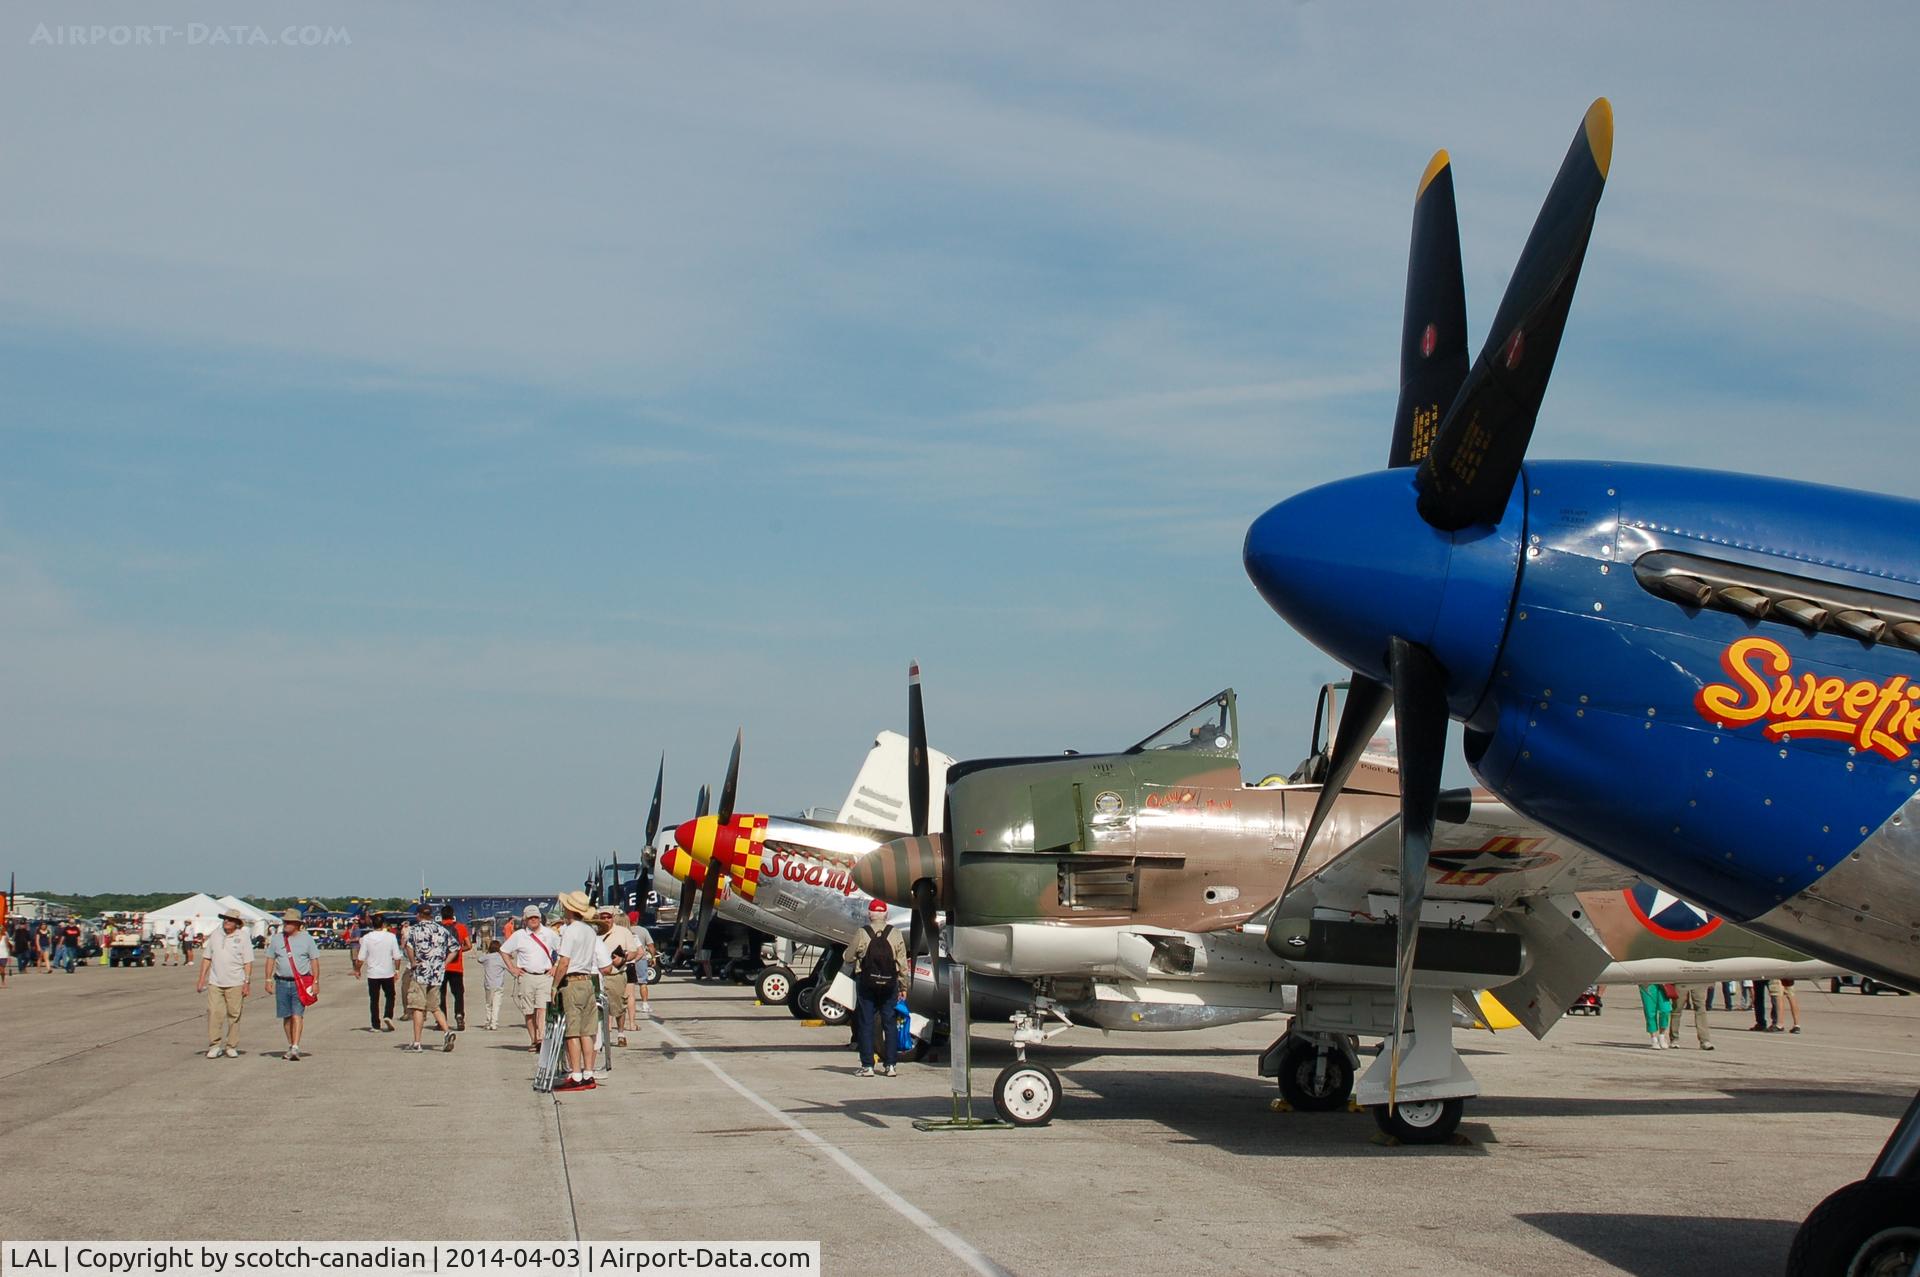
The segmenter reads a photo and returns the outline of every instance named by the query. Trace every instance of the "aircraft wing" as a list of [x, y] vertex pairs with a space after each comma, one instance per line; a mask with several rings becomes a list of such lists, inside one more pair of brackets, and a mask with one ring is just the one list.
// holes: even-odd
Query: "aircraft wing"
[[[1474, 801], [1466, 823], [1436, 825], [1426, 895], [1429, 905], [1450, 900], [1504, 908], [1531, 897], [1626, 889], [1639, 878], [1581, 845], [1537, 826], [1497, 801]], [[1397, 815], [1381, 823], [1303, 877], [1280, 911], [1282, 916], [1303, 914], [1315, 907], [1354, 908], [1369, 897], [1398, 899], [1399, 821]]]
[[[1481, 925], [1521, 935], [1530, 960], [1522, 976], [1494, 989], [1495, 997], [1536, 1037], [1543, 1036], [1613, 959], [1611, 953], [1587, 920], [1580, 893], [1617, 893], [1635, 885], [1638, 877], [1578, 844], [1537, 826], [1498, 801], [1474, 801], [1465, 823], [1436, 825], [1422, 921], [1428, 924]], [[1359, 918], [1385, 918], [1398, 901], [1399, 818], [1394, 815], [1309, 872], [1277, 910], [1281, 918], [1303, 917], [1330, 910]]]

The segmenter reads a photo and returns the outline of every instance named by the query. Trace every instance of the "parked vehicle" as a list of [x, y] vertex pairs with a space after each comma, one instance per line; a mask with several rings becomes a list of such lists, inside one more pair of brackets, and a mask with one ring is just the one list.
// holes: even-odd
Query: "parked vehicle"
[[125, 911], [104, 913], [102, 921], [107, 939], [108, 966], [112, 967], [127, 966], [153, 966], [156, 955], [156, 945], [144, 912]]
[[1862, 994], [1873, 995], [1885, 991], [1894, 992], [1902, 996], [1909, 996], [1909, 991], [1900, 989], [1872, 978], [1854, 975], [1844, 975], [1831, 978], [1830, 991], [1837, 994], [1847, 987], [1856, 987]]

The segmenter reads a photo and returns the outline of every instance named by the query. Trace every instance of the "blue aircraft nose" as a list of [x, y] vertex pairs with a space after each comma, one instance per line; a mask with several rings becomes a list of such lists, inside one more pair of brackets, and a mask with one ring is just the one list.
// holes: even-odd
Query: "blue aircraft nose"
[[1479, 702], [1499, 652], [1519, 564], [1525, 502], [1515, 496], [1499, 526], [1446, 534], [1428, 525], [1417, 512], [1412, 468], [1370, 472], [1308, 490], [1271, 508], [1251, 525], [1244, 545], [1244, 565], [1260, 593], [1279, 615], [1320, 649], [1362, 674], [1387, 683], [1386, 654], [1389, 636], [1398, 635], [1428, 647], [1447, 670], [1449, 705], [1455, 716], [1465, 718]]

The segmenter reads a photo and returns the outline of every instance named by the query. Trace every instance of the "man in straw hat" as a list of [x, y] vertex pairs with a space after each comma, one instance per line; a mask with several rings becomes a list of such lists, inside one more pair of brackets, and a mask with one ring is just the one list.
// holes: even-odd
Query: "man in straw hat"
[[556, 904], [569, 918], [561, 933], [552, 976], [565, 1020], [565, 1050], [569, 1076], [555, 1081], [554, 1091], [595, 1089], [596, 1084], [593, 1072], [597, 1021], [595, 974], [598, 968], [596, 954], [598, 934], [586, 920], [596, 912], [583, 891], [563, 892]]
[[235, 909], [223, 909], [219, 916], [221, 931], [206, 938], [201, 949], [201, 961], [196, 991], [207, 995], [210, 1043], [205, 1058], [237, 1057], [237, 1027], [242, 1015], [244, 999], [250, 995], [253, 948], [244, 930], [244, 921]]
[[317, 961], [320, 954], [316, 942], [303, 930], [303, 918], [298, 910], [290, 908], [283, 913], [280, 936], [270, 941], [266, 953], [266, 973], [269, 987], [275, 998], [277, 1015], [281, 1018], [288, 1047], [282, 1058], [295, 1062], [301, 1058], [300, 1043], [305, 1007], [298, 994], [296, 976], [312, 976], [312, 989], [318, 994]]

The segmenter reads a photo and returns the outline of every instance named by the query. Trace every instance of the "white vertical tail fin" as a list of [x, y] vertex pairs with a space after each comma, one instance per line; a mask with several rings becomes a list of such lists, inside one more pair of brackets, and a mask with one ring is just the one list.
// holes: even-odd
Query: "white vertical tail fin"
[[[838, 819], [844, 823], [868, 826], [884, 831], [907, 831], [910, 827], [908, 769], [909, 743], [906, 736], [885, 730], [877, 736], [839, 811]], [[947, 771], [954, 759], [930, 748], [928, 758], [932, 801], [929, 813], [929, 833], [943, 831], [943, 796]]]

